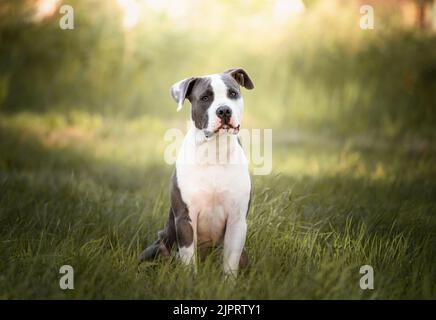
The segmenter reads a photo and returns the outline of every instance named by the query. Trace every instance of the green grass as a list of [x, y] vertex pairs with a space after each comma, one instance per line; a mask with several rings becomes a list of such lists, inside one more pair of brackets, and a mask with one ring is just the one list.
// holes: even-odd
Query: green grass
[[[81, 298], [150, 299], [359, 299], [436, 298], [436, 219], [435, 215], [436, 177], [436, 151], [432, 144], [332, 138], [302, 134], [298, 136], [285, 132], [274, 132], [274, 171], [271, 175], [254, 177], [254, 191], [246, 246], [251, 262], [249, 268], [240, 274], [234, 285], [225, 283], [221, 273], [220, 252], [214, 252], [201, 264], [195, 279], [178, 261], [145, 263], [138, 268], [136, 259], [141, 250], [153, 239], [164, 224], [168, 208], [168, 182], [172, 168], [163, 162], [163, 133], [166, 126], [156, 119], [141, 118], [130, 122], [79, 113], [41, 115], [20, 113], [0, 116], [0, 299], [24, 298], [75, 299]], [[75, 271], [75, 289], [63, 291], [59, 287], [59, 268], [66, 263], [72, 265]], [[366, 264], [373, 265], [375, 274], [374, 290], [361, 290], [359, 286], [359, 268]]]

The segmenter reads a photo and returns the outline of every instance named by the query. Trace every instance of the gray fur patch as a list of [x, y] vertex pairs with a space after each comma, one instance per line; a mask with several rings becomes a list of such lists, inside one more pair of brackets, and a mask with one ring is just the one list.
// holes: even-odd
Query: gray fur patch
[[193, 241], [193, 230], [191, 224], [191, 220], [189, 216], [189, 211], [186, 205], [181, 196], [181, 195], [177, 180], [177, 172], [175, 171], [172, 178], [171, 195], [171, 207], [173, 214], [173, 218], [175, 223], [175, 227], [177, 242], [179, 247], [187, 247], [191, 245]]
[[[222, 80], [226, 86], [227, 88], [227, 97], [230, 99], [236, 99], [240, 98], [241, 94], [240, 91], [240, 87], [236, 80], [229, 74], [228, 73], [224, 73], [220, 75]], [[231, 93], [236, 93], [236, 95], [234, 95]]]
[[206, 77], [199, 77], [195, 82], [192, 89], [187, 96], [192, 105], [191, 112], [191, 116], [197, 129], [206, 129], [208, 122], [208, 110], [212, 103], [214, 99], [214, 94], [213, 89], [211, 85], [211, 79]]

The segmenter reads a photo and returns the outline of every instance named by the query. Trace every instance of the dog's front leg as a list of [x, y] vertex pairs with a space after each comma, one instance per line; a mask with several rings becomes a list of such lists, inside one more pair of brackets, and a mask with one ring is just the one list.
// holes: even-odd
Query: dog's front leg
[[236, 217], [229, 217], [226, 226], [226, 232], [224, 238], [224, 272], [226, 277], [231, 276], [237, 277], [237, 275], [240, 259], [245, 243], [247, 227], [245, 216], [246, 215], [246, 211], [242, 214], [236, 214]]
[[196, 224], [197, 226], [196, 216], [192, 215], [182, 215], [175, 218], [177, 242], [179, 252], [179, 256], [182, 262], [187, 265], [192, 265], [196, 272], [196, 261], [195, 257], [196, 247], [197, 231]]

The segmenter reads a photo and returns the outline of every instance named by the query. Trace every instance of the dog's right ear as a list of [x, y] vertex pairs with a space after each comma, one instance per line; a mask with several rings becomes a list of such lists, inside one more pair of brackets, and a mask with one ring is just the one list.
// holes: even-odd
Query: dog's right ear
[[177, 103], [178, 104], [177, 109], [178, 112], [182, 109], [184, 101], [190, 94], [195, 82], [198, 78], [194, 77], [190, 77], [182, 80], [174, 84], [171, 88], [171, 94], [173, 98]]
[[249, 90], [253, 89], [254, 85], [252, 81], [245, 70], [241, 68], [235, 68], [225, 71], [224, 73], [230, 74], [237, 82], [240, 86], [244, 87]]

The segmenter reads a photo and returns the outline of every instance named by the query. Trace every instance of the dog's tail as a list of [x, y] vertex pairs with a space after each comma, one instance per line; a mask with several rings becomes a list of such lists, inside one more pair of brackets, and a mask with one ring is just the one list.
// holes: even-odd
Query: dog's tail
[[163, 233], [162, 231], [158, 233], [158, 238], [154, 243], [149, 246], [143, 251], [141, 253], [138, 258], [138, 262], [141, 263], [145, 261], [152, 260], [153, 260], [160, 255], [159, 254], [163, 256], [163, 257], [167, 257], [171, 254], [170, 253], [163, 240]]

